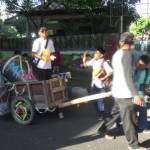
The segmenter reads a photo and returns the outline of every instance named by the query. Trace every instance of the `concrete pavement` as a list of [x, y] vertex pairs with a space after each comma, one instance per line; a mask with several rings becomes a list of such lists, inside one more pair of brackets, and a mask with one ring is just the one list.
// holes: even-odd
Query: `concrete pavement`
[[[64, 109], [64, 113], [65, 117], [63, 120], [58, 119], [57, 114], [49, 114], [51, 113], [37, 115], [33, 124], [26, 126], [19, 125], [13, 121], [10, 115], [0, 117], [0, 150], [58, 150], [127, 150], [127, 144], [124, 135], [118, 135], [115, 140], [108, 140], [104, 138], [100, 138], [96, 133], [99, 126], [97, 115], [92, 103], [86, 104], [81, 104], [79, 108], [75, 107], [69, 107]], [[143, 143], [143, 145], [150, 148], [150, 134], [139, 133], [139, 141]]]

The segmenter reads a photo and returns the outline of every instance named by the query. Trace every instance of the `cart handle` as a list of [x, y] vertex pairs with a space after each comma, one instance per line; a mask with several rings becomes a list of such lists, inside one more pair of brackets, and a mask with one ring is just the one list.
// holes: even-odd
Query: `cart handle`
[[97, 100], [101, 98], [104, 98], [112, 96], [112, 92], [111, 91], [107, 92], [98, 94], [94, 94], [92, 95], [86, 96], [72, 100], [67, 102], [61, 103], [57, 106], [60, 108], [62, 108], [70, 106], [81, 103], [83, 103], [91, 101]]

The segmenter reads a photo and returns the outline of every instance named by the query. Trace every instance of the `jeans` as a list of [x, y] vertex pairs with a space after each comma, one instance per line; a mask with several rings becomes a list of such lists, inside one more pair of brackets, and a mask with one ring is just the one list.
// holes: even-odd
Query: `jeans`
[[[100, 99], [98, 100], [97, 100], [96, 104], [96, 108], [98, 112], [98, 113], [103, 112], [104, 112], [104, 99]], [[94, 85], [91, 89], [91, 94], [96, 94], [100, 93], [105, 92], [104, 88], [98, 88]]]
[[138, 123], [138, 128], [143, 130], [144, 129], [148, 128], [147, 127], [147, 107], [145, 106], [141, 106], [139, 109]]

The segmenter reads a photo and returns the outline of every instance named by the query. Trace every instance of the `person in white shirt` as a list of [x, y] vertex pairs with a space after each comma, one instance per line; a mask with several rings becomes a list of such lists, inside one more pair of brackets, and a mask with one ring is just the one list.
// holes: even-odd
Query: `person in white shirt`
[[36, 67], [33, 67], [33, 72], [37, 80], [46, 80], [51, 78], [52, 69], [52, 65], [51, 61], [54, 61], [56, 57], [53, 54], [55, 51], [54, 45], [52, 40], [49, 38], [48, 37], [48, 29], [45, 27], [40, 27], [38, 31], [39, 38], [38, 36], [38, 38], [34, 40], [32, 48], [32, 55], [34, 58], [35, 63], [36, 61]]
[[[105, 50], [101, 47], [97, 48], [95, 48], [94, 55], [94, 56], [91, 60], [87, 61], [87, 51], [84, 52], [83, 57], [83, 65], [85, 66], [92, 67], [92, 76], [91, 89], [91, 93], [94, 94], [102, 92], [105, 92], [105, 86], [104, 81], [108, 79], [112, 74], [112, 69], [108, 62], [104, 60], [104, 58]], [[97, 101], [97, 108], [100, 121], [101, 120], [103, 120], [105, 116], [104, 105], [104, 101], [105, 100], [101, 99]]]

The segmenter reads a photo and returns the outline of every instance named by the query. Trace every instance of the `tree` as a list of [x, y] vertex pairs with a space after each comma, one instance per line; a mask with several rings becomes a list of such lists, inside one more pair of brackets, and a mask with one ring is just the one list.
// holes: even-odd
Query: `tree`
[[27, 11], [34, 8], [42, 3], [39, 3], [43, 0], [1, 0], [6, 6], [6, 11], [8, 11], [10, 13], [18, 13], [16, 12], [27, 10]]
[[7, 25], [4, 25], [3, 21], [1, 19], [0, 22], [0, 37], [17, 37], [18, 33], [16, 29], [15, 28], [15, 27]]
[[[10, 13], [16, 13], [19, 17], [20, 18], [20, 13], [22, 16], [22, 14], [27, 18], [25, 22], [28, 22], [28, 28], [29, 26], [29, 22], [32, 22], [32, 26], [34, 23], [35, 28], [37, 28], [37, 21], [36, 21], [29, 15], [29, 12], [34, 11], [43, 11], [50, 10], [50, 7], [52, 3], [58, 3], [63, 5], [65, 10], [83, 10], [84, 15], [88, 17], [92, 23], [93, 32], [95, 32], [95, 27], [94, 27], [97, 23], [96, 19], [99, 18], [103, 18], [103, 24], [105, 21], [105, 25], [103, 25], [107, 28], [105, 29], [112, 28], [112, 29], [117, 28], [117, 30], [120, 23], [120, 15], [124, 15], [124, 29], [126, 29], [126, 26], [133, 20], [137, 17], [137, 14], [135, 10], [134, 5], [138, 0], [88, 0], [0, 0], [5, 3], [6, 7], [6, 10]], [[40, 21], [40, 24], [44, 24], [44, 21], [42, 16], [41, 18], [37, 18], [39, 19], [38, 24]], [[18, 19], [17, 22], [19, 22]]]
[[131, 32], [135, 34], [136, 35], [141, 35], [148, 31], [149, 29], [150, 31], [150, 16], [146, 17], [145, 19], [145, 17], [141, 17], [136, 20], [137, 21], [132, 22], [129, 28]]
[[5, 3], [7, 11], [11, 13], [16, 13], [20, 11], [28, 11], [34, 9], [38, 6], [42, 9], [47, 7], [48, 6], [53, 2], [60, 3], [64, 5], [66, 9], [84, 9], [93, 10], [97, 8], [101, 8], [107, 6], [109, 6], [110, 3], [114, 5], [112, 6], [120, 7], [120, 5], [125, 6], [123, 7], [127, 6], [128, 8], [135, 4], [137, 2], [141, 0], [138, 0], [105, 0], [1, 0], [1, 2]]

